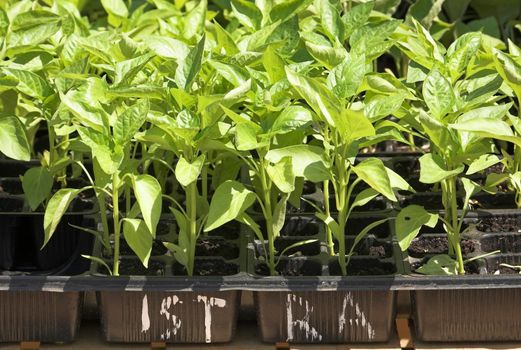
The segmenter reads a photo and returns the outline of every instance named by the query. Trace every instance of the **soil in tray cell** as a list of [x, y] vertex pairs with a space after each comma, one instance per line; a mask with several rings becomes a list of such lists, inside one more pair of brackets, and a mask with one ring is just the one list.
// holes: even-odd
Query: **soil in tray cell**
[[[387, 258], [392, 256], [393, 252], [391, 243], [378, 241], [373, 238], [363, 238], [357, 245], [354, 250], [354, 255], [359, 255], [372, 257], [379, 258]], [[346, 251], [348, 252], [351, 248], [354, 241], [354, 237], [346, 237]], [[338, 243], [339, 242], [335, 241], [335, 251], [338, 251]]]
[[481, 249], [485, 252], [491, 252], [496, 250], [500, 250], [502, 254], [509, 253], [521, 253], [521, 235], [515, 234], [503, 234], [505, 235], [497, 234], [487, 235], [481, 239]]
[[237, 222], [233, 221], [225, 224], [207, 233], [209, 235], [207, 236], [216, 237], [221, 237], [227, 240], [234, 240], [239, 238], [240, 232], [240, 224]]
[[[431, 237], [421, 236], [413, 240], [408, 250], [408, 254], [413, 257], [418, 258], [424, 257], [425, 255], [448, 254], [448, 241], [447, 237]], [[461, 242], [463, 256], [467, 256], [472, 253], [476, 250], [476, 242], [471, 240], [463, 239]]]
[[[280, 235], [283, 237], [290, 237], [295, 236], [304, 237], [313, 236], [319, 233], [322, 222], [318, 219], [314, 217], [310, 216], [290, 216], [286, 218], [285, 223], [281, 230]], [[264, 238], [267, 238], [266, 233], [266, 224], [264, 220], [259, 220], [260, 229], [264, 236]]]
[[196, 256], [219, 256], [224, 258], [228, 260], [232, 259], [236, 259], [239, 255], [239, 249], [237, 245], [228, 241], [224, 239], [215, 237], [216, 238], [200, 238], [196, 244]]
[[[196, 259], [195, 261], [193, 275], [196, 276], [227, 276], [237, 274], [239, 271], [239, 267], [237, 264], [225, 262], [224, 260], [218, 259]], [[178, 263], [174, 263], [173, 268], [173, 274], [177, 276], [186, 276], [186, 272], [185, 267]]]
[[[383, 218], [363, 217], [359, 218], [350, 218], [347, 222], [346, 227], [345, 234], [351, 236], [355, 236], [359, 234], [362, 230], [370, 224]], [[385, 238], [390, 236], [390, 228], [388, 222], [377, 226], [370, 230], [367, 234], [371, 234], [379, 238]]]
[[[347, 267], [347, 275], [360, 276], [383, 275], [391, 275], [397, 273], [396, 267], [393, 263], [380, 261], [379, 259], [373, 258], [362, 258], [358, 259], [351, 259], [351, 260]], [[329, 269], [330, 275], [334, 275], [337, 276], [341, 275], [341, 271], [340, 266], [337, 260], [329, 262]]]
[[[283, 276], [322, 276], [322, 266], [319, 262], [305, 259], [301, 259], [297, 258], [295, 259], [290, 258], [286, 259], [282, 259], [277, 266], [276, 269], [279, 274]], [[255, 273], [258, 275], [269, 276], [269, 270], [268, 266], [264, 263], [258, 263], [255, 267]]]
[[494, 216], [484, 217], [480, 218], [478, 224], [476, 225], [476, 229], [482, 232], [490, 233], [511, 232], [521, 232], [521, 216], [515, 215], [510, 216], [508, 215], [502, 215], [500, 216]]
[[[119, 274], [122, 276], [138, 275], [139, 276], [164, 276], [166, 268], [164, 263], [159, 261], [150, 260], [148, 264], [148, 268], [145, 268], [141, 262], [137, 259], [121, 259], [119, 267]], [[108, 274], [107, 270], [104, 266], [98, 265], [98, 272], [102, 274]], [[112, 271], [112, 263], [108, 263], [108, 264]]]

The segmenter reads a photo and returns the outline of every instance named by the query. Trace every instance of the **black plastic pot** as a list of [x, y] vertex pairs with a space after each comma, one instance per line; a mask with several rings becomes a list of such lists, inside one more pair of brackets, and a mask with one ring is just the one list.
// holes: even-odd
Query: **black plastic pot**
[[59, 292], [23, 291], [19, 292], [9, 291], [0, 291], [0, 342], [7, 342], [35, 341], [42, 342], [72, 342], [78, 333], [81, 317], [80, 313], [83, 293], [79, 292]]
[[[318, 241], [295, 248], [289, 253], [295, 257], [283, 256], [277, 268], [283, 276], [261, 277], [268, 274], [265, 264], [260, 260], [264, 251], [261, 242], [252, 237], [250, 260], [250, 273], [264, 279], [270, 284], [279, 283], [288, 287], [289, 291], [254, 291], [258, 322], [261, 338], [264, 342], [321, 343], [371, 342], [387, 342], [392, 332], [395, 303], [395, 293], [389, 290], [321, 291], [303, 288], [302, 280], [308, 278], [326, 279], [341, 275], [337, 259], [329, 255], [325, 244], [325, 234], [322, 223], [312, 216], [289, 216], [281, 232], [281, 237], [274, 242], [279, 251], [295, 242], [316, 238]], [[399, 253], [397, 246], [392, 242], [391, 229], [387, 223], [371, 232], [359, 245], [348, 267], [348, 274], [358, 276], [373, 274], [375, 279], [396, 274], [401, 267], [396, 258]], [[382, 218], [382, 216], [369, 216], [360, 214], [353, 217], [349, 222], [346, 241], [351, 242], [359, 231], [369, 223]]]
[[83, 226], [86, 218], [96, 212], [96, 208], [91, 201], [76, 199], [71, 206], [72, 210], [64, 215], [53, 236], [44, 249], [41, 249], [44, 239], [43, 212], [36, 212], [24, 211], [24, 197], [8, 195], [0, 198], [0, 240], [2, 248], [0, 252], [0, 269], [30, 272], [40, 272], [59, 268], [68, 262], [78, 249], [85, 251], [90, 247], [80, 246], [80, 242], [84, 241], [79, 237], [86, 234], [70, 225]]
[[[416, 336], [422, 341], [520, 341], [521, 336], [517, 329], [521, 321], [521, 315], [516, 307], [521, 301], [521, 289], [515, 288], [496, 289], [493, 280], [489, 282], [488, 288], [482, 289], [447, 290], [417, 290], [412, 292], [413, 316], [416, 329]], [[464, 253], [467, 257], [477, 256], [498, 250], [502, 253], [478, 260], [472, 265], [466, 265], [467, 273], [483, 275], [504, 275], [519, 274], [518, 269], [500, 265], [503, 264], [517, 266], [521, 265], [521, 213], [514, 211], [497, 210], [470, 213], [465, 222], [472, 227], [465, 236]], [[432, 255], [445, 253], [443, 244], [436, 244], [440, 251], [428, 251], [419, 255], [417, 250], [408, 253], [415, 255], [406, 260], [406, 269], [411, 270]], [[419, 240], [442, 242], [446, 235], [431, 232], [420, 236], [413, 241], [413, 247]], [[468, 276], [458, 277], [462, 285]], [[505, 219], [505, 224], [495, 221]]]
[[[98, 297], [104, 337], [108, 342], [147, 343], [157, 341], [172, 343], [219, 343], [231, 341], [235, 331], [241, 292], [237, 290], [219, 291], [218, 285], [226, 278], [232, 277], [246, 270], [246, 251], [242, 236], [238, 235], [239, 225], [232, 223], [201, 239], [196, 252], [195, 270], [198, 276], [188, 277], [182, 266], [176, 263], [171, 255], [164, 252], [159, 244], [153, 251], [148, 270], [144, 268], [128, 249], [123, 249], [120, 263], [120, 275], [149, 275], [145, 277], [156, 280], [167, 279], [174, 287], [176, 282], [187, 282], [191, 285], [203, 284], [205, 279], [222, 280], [214, 283], [214, 291], [200, 290], [169, 291], [165, 287], [155, 291], [99, 291]], [[165, 226], [175, 226], [173, 219], [161, 219], [159, 231], [166, 232]], [[95, 274], [105, 272], [97, 263], [93, 263], [91, 271]], [[210, 276], [214, 267], [220, 267], [223, 276]], [[167, 235], [157, 238], [171, 241], [173, 237]], [[106, 277], [108, 282], [119, 277]], [[95, 254], [100, 257], [99, 245]], [[107, 258], [107, 264], [112, 265], [111, 261]]]

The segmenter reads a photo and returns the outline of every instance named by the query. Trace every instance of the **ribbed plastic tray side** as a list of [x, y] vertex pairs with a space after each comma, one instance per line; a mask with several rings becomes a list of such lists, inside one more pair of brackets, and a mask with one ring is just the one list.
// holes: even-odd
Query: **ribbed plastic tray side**
[[383, 342], [388, 341], [392, 330], [395, 307], [395, 294], [391, 291], [312, 291], [308, 292], [253, 292], [258, 311], [258, 322], [263, 342], [270, 342], [285, 341], [295, 343], [322, 343]]
[[240, 291], [224, 291], [220, 292], [175, 292], [171, 293], [161, 292], [98, 292], [98, 302], [101, 309], [103, 332], [107, 341], [114, 342], [122, 342], [145, 343], [156, 341], [162, 341], [174, 343], [215, 343], [230, 342], [235, 332], [236, 322], [240, 299]]
[[412, 292], [413, 302], [415, 306], [414, 320], [416, 328], [416, 335], [421, 341], [521, 341], [521, 315], [520, 311], [521, 301], [521, 289], [509, 289], [430, 290]]
[[44, 342], [72, 342], [76, 337], [81, 318], [80, 309], [83, 293], [77, 292], [25, 292], [4, 291], [0, 293], [0, 342], [7, 342], [35, 341]]

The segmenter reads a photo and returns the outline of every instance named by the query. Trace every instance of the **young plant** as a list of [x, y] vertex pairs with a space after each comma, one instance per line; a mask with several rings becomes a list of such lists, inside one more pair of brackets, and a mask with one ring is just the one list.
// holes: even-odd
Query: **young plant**
[[[324, 0], [320, 8], [320, 24], [323, 37], [305, 33], [306, 47], [311, 56], [315, 58], [318, 72], [315, 77], [308, 75], [286, 68], [287, 79], [297, 93], [297, 97], [303, 98], [314, 111], [317, 117], [315, 122], [316, 138], [322, 142], [326, 160], [328, 179], [323, 183], [324, 199], [324, 209], [316, 207], [318, 217], [326, 223], [328, 248], [331, 255], [337, 255], [342, 275], [347, 275], [347, 266], [357, 244], [371, 230], [389, 219], [383, 219], [370, 224], [358, 233], [352, 246], [346, 247], [345, 235], [349, 233], [347, 223], [354, 209], [368, 203], [380, 194], [392, 201], [396, 201], [395, 189], [412, 190], [410, 186], [398, 175], [384, 165], [380, 159], [370, 157], [358, 162], [357, 155], [362, 149], [383, 141], [394, 139], [407, 142], [396, 129], [397, 125], [385, 118], [389, 115], [397, 113], [405, 99], [412, 94], [390, 73], [379, 74], [373, 72], [378, 57], [393, 44], [389, 38], [400, 22], [382, 17], [370, 20], [373, 3], [355, 6], [341, 17], [341, 9]], [[332, 185], [337, 214], [329, 206], [330, 185]], [[369, 187], [358, 191], [358, 185], [363, 182]], [[338, 241], [338, 252], [334, 248], [334, 240]], [[323, 80], [319, 75], [327, 75], [327, 80]], [[350, 51], [344, 49], [347, 41]]]
[[[481, 171], [501, 161], [496, 154], [497, 150], [490, 137], [494, 135], [503, 135], [505, 131], [502, 119], [509, 110], [510, 105], [496, 105], [496, 94], [500, 86], [497, 81], [497, 74], [478, 64], [476, 57], [480, 56], [481, 38], [480, 33], [469, 33], [459, 37], [446, 51], [419, 23], [415, 22], [416, 33], [410, 33], [398, 43], [411, 60], [410, 66], [415, 68], [409, 72], [408, 82], [413, 83], [421, 82], [421, 93], [418, 91], [419, 109], [411, 109], [410, 113], [399, 121], [429, 140], [431, 147], [431, 152], [420, 157], [420, 182], [427, 184], [436, 184], [441, 188], [443, 211], [443, 216], [426, 212], [422, 207], [414, 205], [403, 209], [398, 216], [396, 222], [396, 231], [401, 249], [406, 250], [423, 225], [434, 227], [439, 219], [443, 224], [447, 234], [449, 243], [449, 253], [458, 274], [465, 274], [464, 261], [460, 244], [465, 216], [470, 208], [469, 201], [472, 195], [485, 188], [466, 177]], [[444, 257], [443, 262], [438, 259], [427, 264], [420, 272], [426, 273], [443, 271], [438, 265], [446, 265], [448, 257]], [[464, 194], [462, 207], [457, 204], [460, 191], [459, 183], [461, 183]]]

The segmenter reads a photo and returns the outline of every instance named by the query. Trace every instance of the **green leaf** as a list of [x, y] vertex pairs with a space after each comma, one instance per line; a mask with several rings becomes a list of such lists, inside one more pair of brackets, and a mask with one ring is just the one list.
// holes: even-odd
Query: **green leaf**
[[418, 234], [423, 225], [433, 228], [436, 226], [439, 218], [438, 214], [433, 214], [426, 211], [423, 207], [416, 205], [410, 205], [400, 211], [396, 218], [395, 226], [396, 234], [400, 248], [404, 251], [408, 249], [413, 240]]
[[53, 93], [53, 89], [46, 80], [39, 76], [39, 75], [29, 71], [17, 69], [9, 68], [2, 68], [6, 75], [11, 76], [17, 79], [19, 83], [17, 87], [20, 91], [32, 97], [38, 98], [42, 101]]
[[441, 255], [436, 255], [430, 258], [427, 263], [418, 268], [416, 272], [423, 274], [430, 275], [458, 275], [457, 268], [458, 264], [456, 260], [445, 254], [439, 254]]
[[275, 22], [281, 20], [283, 21], [288, 19], [295, 15], [310, 4], [313, 0], [286, 0], [276, 4], [270, 11], [269, 16], [272, 22]]
[[370, 1], [371, 2], [362, 3], [356, 6], [355, 6], [342, 17], [344, 24], [345, 32], [345, 36], [348, 37], [358, 28], [359, 28], [366, 24], [373, 9], [376, 2]]
[[342, 113], [340, 119], [335, 122], [335, 124], [342, 137], [348, 141], [345, 143], [350, 143], [355, 140], [358, 140], [365, 137], [374, 136], [375, 134], [375, 130], [372, 124], [368, 118], [360, 111], [356, 111], [349, 109], [345, 109]]
[[102, 259], [98, 257], [87, 255], [81, 255], [82, 257], [90, 260], [93, 261], [102, 266], [108, 271], [108, 274], [112, 276], [112, 271], [108, 264]]
[[511, 142], [517, 145], [521, 146], [521, 137], [515, 136], [510, 126], [505, 122], [500, 120], [484, 117], [478, 117], [462, 121], [458, 121], [455, 123], [448, 126], [454, 129], [471, 132], [483, 137], [491, 138]]
[[14, 116], [0, 116], [0, 152], [10, 158], [18, 160], [29, 161], [31, 157], [31, 147], [27, 138], [25, 128], [24, 126], [18, 118]]
[[286, 77], [285, 70], [285, 65], [284, 61], [276, 52], [273, 45], [268, 45], [265, 50], [262, 57], [262, 62], [265, 69], [269, 77], [272, 84]]
[[301, 106], [292, 105], [285, 108], [277, 117], [271, 126], [269, 130], [269, 135], [281, 134], [285, 134], [296, 130], [313, 121], [311, 113], [308, 109]]
[[190, 88], [195, 78], [201, 69], [203, 53], [204, 52], [205, 36], [203, 36], [195, 47], [191, 49], [189, 54], [187, 55], [182, 64], [179, 65], [176, 71], [175, 75], [175, 79], [178, 85], [183, 88], [186, 89]]
[[258, 144], [256, 134], [257, 129], [253, 127], [248, 123], [240, 123], [236, 125], [236, 146], [237, 150], [244, 151], [252, 150], [257, 148]]
[[187, 267], [189, 258], [188, 255], [188, 250], [185, 246], [185, 248], [180, 247], [180, 246], [170, 242], [163, 242], [163, 244], [167, 249], [173, 253], [175, 258], [177, 262], [186, 267]]
[[496, 68], [498, 72], [506, 83], [514, 90], [518, 99], [521, 98], [521, 64], [516, 61], [509, 55], [499, 50], [493, 49], [493, 56]]
[[81, 189], [76, 189], [64, 188], [57, 191], [49, 201], [46, 208], [44, 216], [44, 235], [45, 233], [44, 242], [42, 248], [48, 243], [68, 208], [73, 199], [81, 192]]
[[45, 167], [33, 167], [26, 171], [22, 178], [22, 185], [25, 197], [32, 211], [36, 210], [41, 203], [50, 196], [54, 180], [50, 172]]
[[355, 95], [363, 82], [366, 71], [366, 66], [365, 55], [357, 55], [355, 54], [347, 55], [344, 60], [331, 71], [328, 77], [328, 84], [333, 87], [334, 92], [340, 99], [346, 99]]
[[221, 184], [216, 190], [212, 198], [206, 224], [203, 231], [207, 232], [219, 227], [226, 223], [235, 219], [239, 216], [249, 207], [255, 202], [255, 194], [240, 183], [235, 181], [229, 180]]
[[302, 177], [313, 182], [323, 181], [329, 178], [329, 171], [324, 159], [324, 152], [322, 148], [305, 144], [273, 149], [266, 154], [265, 158], [272, 163], [279, 163], [283, 158], [288, 157], [292, 158], [293, 174], [298, 177]]
[[379, 192], [372, 188], [366, 188], [357, 194], [351, 205], [351, 208], [360, 207], [365, 205], [371, 201], [373, 199], [379, 195]]
[[120, 17], [127, 17], [128, 15], [128, 10], [123, 0], [101, 0], [101, 3], [107, 13]]
[[395, 94], [389, 96], [377, 95], [371, 99], [366, 103], [364, 108], [364, 112], [368, 119], [374, 122], [383, 118], [391, 115], [395, 113], [401, 106], [405, 99], [405, 96], [401, 94]]
[[176, 178], [182, 186], [186, 187], [196, 181], [201, 173], [205, 160], [205, 155], [203, 154], [198, 157], [190, 164], [182, 155], [179, 159], [175, 169], [175, 174]]
[[440, 182], [445, 179], [455, 176], [463, 172], [465, 166], [462, 164], [455, 169], [451, 170], [446, 170], [446, 168], [442, 158], [437, 155], [429, 153], [430, 154], [426, 154], [419, 158], [420, 166], [420, 180], [422, 183], [431, 184]]
[[146, 268], [148, 268], [148, 264], [152, 249], [153, 238], [149, 231], [148, 232], [147, 226], [143, 220], [139, 219], [133, 219], [125, 218], [123, 222], [123, 232], [125, 240], [129, 246], [135, 253]]
[[243, 0], [231, 0], [231, 6], [234, 16], [238, 19], [240, 23], [252, 30], [257, 30], [260, 28], [262, 19], [262, 13], [259, 9], [255, 4], [249, 1]]
[[468, 208], [470, 199], [473, 195], [477, 193], [481, 190], [481, 186], [467, 178], [461, 178], [462, 183], [463, 183], [465, 194], [464, 205], [463, 203], [464, 208], [462, 209], [466, 210]]
[[151, 60], [154, 55], [153, 53], [148, 53], [137, 57], [116, 63], [115, 68], [115, 76], [114, 85], [123, 85], [130, 84], [135, 77], [139, 72], [143, 70], [144, 66]]
[[464, 34], [453, 42], [447, 50], [447, 64], [453, 81], [455, 81], [465, 73], [471, 60], [476, 54], [481, 44], [481, 33], [472, 32]]
[[204, 27], [205, 23], [207, 6], [208, 6], [207, 0], [200, 0], [198, 4], [182, 17], [184, 26], [183, 36], [187, 39], [190, 39], [198, 34], [202, 34], [204, 31]]
[[171, 58], [176, 59], [178, 63], [185, 59], [190, 52], [189, 46], [185, 43], [179, 40], [172, 38], [164, 36], [154, 35], [148, 35], [143, 37], [143, 41], [148, 47], [151, 50], [157, 55], [161, 57], [167, 58]]
[[456, 99], [453, 89], [449, 81], [437, 70], [432, 70], [423, 83], [423, 89], [422, 93], [426, 103], [434, 117], [439, 120], [449, 112], [451, 111], [455, 103]]
[[273, 182], [281, 192], [286, 193], [292, 193], [295, 189], [295, 175], [293, 172], [292, 159], [290, 156], [281, 158], [278, 162], [273, 165], [269, 164], [266, 170], [269, 176]]
[[332, 126], [335, 126], [335, 121], [338, 120], [341, 113], [341, 102], [323, 85], [317, 81], [294, 72], [286, 66], [286, 74], [289, 81], [296, 90], [306, 101], [313, 109], [315, 112]]
[[356, 175], [374, 189], [389, 199], [393, 201], [397, 200], [391, 185], [389, 177], [387, 173], [386, 168], [381, 160], [376, 158], [370, 158], [361, 162], [352, 168]]
[[[336, 66], [340, 64], [346, 58], [348, 54], [346, 50], [342, 47], [334, 47], [323, 45], [318, 45], [308, 41], [306, 41], [306, 48], [311, 56], [319, 62], [323, 64], [327, 69], [331, 69]], [[327, 1], [329, 0], [322, 0]]]
[[[320, 14], [321, 24], [326, 34], [333, 43], [339, 42], [343, 39], [344, 35], [344, 27], [338, 10], [336, 6], [332, 4], [329, 0], [320, 0], [320, 9], [319, 7]], [[333, 4], [337, 4], [336, 0]]]
[[470, 165], [466, 173], [468, 175], [474, 174], [492, 166], [500, 162], [501, 161], [498, 156], [491, 154], [483, 154], [478, 158], [473, 161]]
[[135, 134], [138, 132], [145, 121], [149, 110], [149, 100], [144, 100], [135, 104], [128, 108], [117, 118], [113, 128], [114, 139], [118, 144], [123, 145], [131, 141]]
[[133, 188], [135, 196], [145, 223], [148, 230], [153, 237], [155, 237], [157, 224], [158, 224], [162, 211], [162, 191], [159, 183], [152, 175], [134, 175], [132, 178], [133, 184]]
[[272, 231], [274, 235], [274, 239], [280, 235], [280, 230], [283, 228], [286, 218], [288, 194], [284, 194], [275, 206], [273, 213]]
[[442, 8], [442, 6], [445, 0], [418, 0], [412, 5], [410, 7], [407, 14], [408, 17], [412, 17], [421, 22], [422, 25], [427, 28], [430, 28], [434, 20], [436, 19]]

